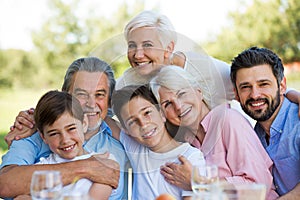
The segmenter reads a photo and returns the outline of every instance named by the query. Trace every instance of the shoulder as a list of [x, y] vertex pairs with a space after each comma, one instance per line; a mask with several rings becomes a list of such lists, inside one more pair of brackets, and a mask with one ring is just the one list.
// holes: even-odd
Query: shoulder
[[193, 147], [189, 144], [187, 143], [183, 143], [181, 146], [187, 149], [185, 150], [187, 151], [183, 151], [182, 154], [185, 157], [193, 164], [197, 165], [201, 165], [205, 164], [204, 154], [203, 153], [200, 149]]
[[112, 136], [116, 139], [119, 140], [120, 136], [121, 127], [120, 129], [120, 123], [112, 118], [108, 117], [106, 117], [105, 120], [106, 124], [108, 125], [112, 132]]

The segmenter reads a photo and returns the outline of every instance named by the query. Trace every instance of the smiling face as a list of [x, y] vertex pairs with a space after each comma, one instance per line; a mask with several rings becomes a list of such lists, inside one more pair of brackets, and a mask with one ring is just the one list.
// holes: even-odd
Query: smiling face
[[131, 136], [135, 140], [139, 143], [149, 148], [153, 151], [157, 151], [161, 149], [170, 141], [170, 137], [165, 128], [165, 119], [162, 114], [162, 113], [158, 111], [156, 107], [151, 103], [143, 98], [139, 97], [134, 97], [127, 103], [122, 107], [120, 114], [124, 122], [124, 129], [126, 130], [127, 134]]
[[152, 27], [143, 27], [135, 29], [129, 33], [127, 40], [128, 40], [128, 49], [127, 56], [131, 66], [137, 70], [140, 75], [151, 75], [158, 71], [162, 66], [166, 65], [173, 50], [173, 44], [170, 43], [165, 49], [160, 41], [159, 34], [156, 28]]
[[41, 136], [46, 144], [48, 144], [52, 152], [57, 154], [61, 157], [67, 159], [71, 159], [84, 153], [82, 146], [84, 141], [84, 133], [87, 128], [87, 122], [85, 118], [83, 123], [79, 120], [70, 115], [69, 112], [64, 112], [61, 116], [57, 118], [53, 124], [44, 126], [43, 130], [43, 134]]
[[102, 121], [106, 117], [107, 113], [109, 104], [109, 83], [108, 78], [106, 74], [102, 72], [97, 72], [77, 71], [72, 81], [73, 83], [71, 87], [69, 92], [75, 96], [79, 100], [84, 112], [88, 116], [89, 127], [88, 131], [93, 132], [97, 132]]
[[206, 106], [202, 101], [203, 98], [200, 90], [197, 90], [191, 87], [175, 91], [169, 89], [165, 87], [160, 87], [159, 90], [160, 102], [162, 109], [165, 114], [166, 118], [173, 124], [177, 126], [185, 126], [193, 129], [195, 128], [197, 129], [199, 124], [201, 120], [204, 116], [202, 110]]
[[270, 66], [265, 64], [248, 68], [243, 68], [238, 70], [236, 76], [236, 95], [241, 104], [242, 107], [245, 112], [254, 119], [258, 121], [265, 121], [271, 119], [272, 121], [275, 117], [279, 107], [283, 99], [283, 95], [286, 89], [285, 79], [282, 80], [279, 88], [275, 77]]

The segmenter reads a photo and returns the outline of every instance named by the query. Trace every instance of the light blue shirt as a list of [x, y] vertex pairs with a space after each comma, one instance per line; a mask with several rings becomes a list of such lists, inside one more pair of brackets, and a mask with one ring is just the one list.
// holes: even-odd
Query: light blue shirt
[[298, 116], [298, 112], [299, 106], [289, 101], [285, 97], [283, 103], [276, 117], [271, 126], [270, 133], [270, 140], [268, 145], [265, 138], [266, 134], [260, 125], [257, 123], [255, 127], [255, 130], [263, 145], [273, 162], [274, 162], [273, 171], [274, 184], [279, 195], [283, 195], [293, 189], [300, 181], [300, 121]]
[[[123, 145], [117, 140], [113, 138], [111, 130], [103, 120], [99, 132], [95, 135], [85, 142], [84, 147], [88, 152], [92, 152], [103, 153], [107, 151], [114, 155], [116, 159], [120, 165], [120, 175], [119, 184], [117, 189], [112, 191], [112, 193], [109, 199], [111, 200], [115, 199], [118, 200], [123, 199], [127, 199], [127, 191], [125, 181], [125, 177], [126, 173], [125, 168], [126, 164], [128, 161]], [[51, 152], [48, 146], [43, 141], [40, 137], [38, 131], [30, 137], [20, 140], [13, 142], [9, 150], [2, 158], [2, 163], [0, 167], [1, 168], [8, 165], [30, 165], [39, 162], [41, 157], [48, 157]]]

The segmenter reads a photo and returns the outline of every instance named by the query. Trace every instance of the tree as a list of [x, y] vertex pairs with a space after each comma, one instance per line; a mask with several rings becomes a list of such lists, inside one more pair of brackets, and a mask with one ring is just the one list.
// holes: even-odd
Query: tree
[[222, 29], [221, 33], [217, 35], [216, 39], [204, 45], [210, 54], [223, 60], [228, 62], [241, 51], [251, 46], [260, 46], [272, 49], [282, 57], [285, 62], [295, 61], [300, 60], [299, 56], [299, 50], [300, 34], [299, 30], [300, 22], [300, 1], [294, 0], [268, 0], [262, 1], [258, 0], [254, 0], [250, 6], [246, 7], [246, 10], [232, 12], [228, 15], [231, 21], [231, 25]]
[[[122, 33], [125, 25], [133, 15], [144, 8], [144, 1], [137, 1], [136, 5], [131, 14], [126, 3], [125, 2], [121, 5], [116, 13], [112, 15], [113, 17], [108, 19], [103, 16], [95, 16], [95, 10], [89, 11], [88, 17], [79, 16], [78, 10], [81, 5], [82, 1], [78, 0], [72, 0], [67, 2], [63, 0], [52, 0], [48, 2], [54, 14], [43, 24], [42, 29], [32, 34], [33, 41], [37, 50], [43, 58], [47, 66], [46, 66], [52, 73], [49, 84], [60, 83], [63, 77], [65, 71], [72, 61], [80, 57], [91, 55], [97, 56], [111, 64], [116, 73], [123, 70], [128, 66], [126, 57], [124, 57], [124, 51], [120, 53], [120, 45], [125, 45], [120, 42], [120, 38], [124, 39]], [[123, 57], [119, 57], [119, 55], [123, 55]]]

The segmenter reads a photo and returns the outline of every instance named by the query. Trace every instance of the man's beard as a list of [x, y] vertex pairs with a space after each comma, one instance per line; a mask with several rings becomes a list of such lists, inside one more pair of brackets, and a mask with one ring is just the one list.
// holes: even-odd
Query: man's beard
[[255, 101], [253, 98], [249, 99], [246, 101], [245, 105], [241, 105], [241, 106], [245, 113], [255, 120], [258, 121], [265, 121], [269, 119], [273, 114], [276, 110], [280, 104], [280, 93], [279, 88], [274, 99], [273, 97], [272, 105], [270, 102], [267, 98], [260, 98], [255, 100], [257, 101], [258, 100], [265, 101], [265, 102], [268, 106], [266, 110], [264, 111], [260, 109], [261, 110], [257, 110], [253, 111], [249, 109], [247, 105], [250, 105], [251, 101]]
[[87, 132], [93, 132], [100, 129], [99, 128], [101, 125], [102, 121], [101, 117], [98, 122], [95, 126], [91, 127], [88, 127]]

